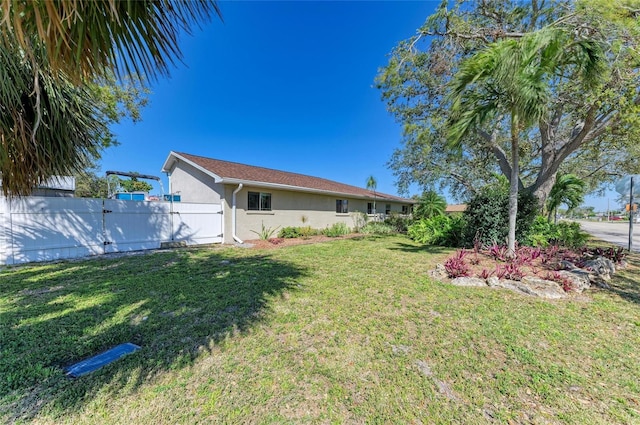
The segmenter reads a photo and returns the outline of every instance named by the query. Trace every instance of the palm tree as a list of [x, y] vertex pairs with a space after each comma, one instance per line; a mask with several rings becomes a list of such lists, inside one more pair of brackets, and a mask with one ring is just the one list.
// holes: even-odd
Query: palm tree
[[551, 221], [552, 214], [554, 218], [554, 222], [557, 222], [557, 209], [562, 203], [568, 206], [568, 212], [579, 206], [584, 200], [585, 191], [586, 187], [585, 182], [581, 180], [573, 174], [566, 174], [560, 176], [555, 183], [550, 192], [547, 202], [548, 220]]
[[419, 199], [419, 203], [416, 208], [415, 213], [415, 218], [419, 219], [422, 218], [430, 218], [439, 215], [443, 215], [446, 209], [447, 204], [445, 199], [435, 191], [430, 190], [423, 193]]
[[494, 43], [463, 62], [450, 83], [451, 114], [449, 131], [447, 136], [451, 147], [459, 147], [462, 140], [471, 130], [485, 123], [489, 117], [503, 117], [502, 122], [510, 127], [511, 170], [510, 175], [508, 248], [510, 255], [514, 255], [518, 191], [521, 184], [519, 178], [519, 139], [527, 133], [533, 123], [544, 119], [549, 98], [552, 94], [551, 81], [557, 71], [575, 72], [584, 84], [586, 89], [594, 87], [603, 69], [603, 55], [601, 47], [591, 40], [574, 39], [574, 34], [561, 27], [551, 26], [517, 39], [502, 40]]
[[124, 0], [84, 1], [80, 0], [40, 1], [0, 0], [2, 34], [0, 38], [0, 169], [3, 192], [7, 195], [26, 195], [39, 183], [55, 174], [72, 175], [80, 171], [97, 156], [101, 148], [101, 136], [108, 133], [105, 111], [100, 108], [90, 85], [112, 73], [122, 78], [131, 73], [152, 79], [168, 73], [169, 66], [181, 57], [178, 41], [179, 33], [219, 12], [216, 1], [146, 0]]
[[373, 191], [374, 198], [373, 205], [373, 210], [372, 212], [375, 216], [376, 212], [376, 195], [377, 181], [373, 175], [370, 175], [367, 179], [366, 184], [366, 188], [369, 190]]

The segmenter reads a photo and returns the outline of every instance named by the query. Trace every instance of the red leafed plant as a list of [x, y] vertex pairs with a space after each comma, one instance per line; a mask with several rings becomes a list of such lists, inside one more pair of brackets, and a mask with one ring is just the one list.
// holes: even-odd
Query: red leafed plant
[[568, 292], [574, 289], [572, 282], [568, 279], [564, 277], [557, 271], [551, 271], [546, 274], [545, 279], [548, 280], [556, 282], [562, 285], [563, 291]]
[[469, 267], [464, 260], [465, 255], [466, 257], [467, 251], [463, 250], [457, 251], [453, 256], [446, 260], [444, 266], [448, 276], [450, 278], [462, 277], [469, 276]]
[[501, 279], [503, 278], [518, 281], [522, 279], [525, 275], [523, 271], [517, 265], [513, 263], [509, 263], [501, 267], [499, 265], [496, 269], [496, 275]]
[[492, 245], [488, 250], [489, 255], [499, 261], [505, 261], [507, 260], [507, 256], [508, 250], [507, 246], [501, 245]]
[[480, 272], [479, 277], [483, 279], [487, 279], [492, 276], [493, 272], [486, 269], [484, 269]]

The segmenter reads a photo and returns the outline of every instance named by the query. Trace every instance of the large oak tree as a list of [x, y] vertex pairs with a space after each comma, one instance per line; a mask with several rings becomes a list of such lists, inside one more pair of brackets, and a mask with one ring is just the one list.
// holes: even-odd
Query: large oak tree
[[465, 198], [501, 173], [511, 179], [513, 169], [511, 135], [508, 114], [494, 114], [470, 127], [455, 150], [447, 143], [452, 111], [451, 80], [465, 60], [497, 42], [520, 39], [549, 25], [555, 25], [578, 37], [601, 45], [606, 59], [604, 79], [599, 91], [584, 90], [584, 80], [577, 76], [573, 65], [564, 66], [545, 82], [549, 95], [545, 100], [544, 112], [520, 138], [518, 153], [520, 169], [517, 185], [520, 189], [532, 192], [544, 203], [560, 171], [571, 172], [587, 182], [592, 190], [604, 182], [616, 179], [620, 172], [640, 172], [639, 116], [640, 106], [640, 9], [638, 0], [607, 0], [557, 1], [531, 0], [527, 2], [478, 0], [452, 2], [444, 1], [413, 37], [400, 43], [392, 52], [388, 65], [380, 71], [377, 82], [389, 110], [403, 126], [402, 147], [396, 150], [389, 164], [396, 176], [401, 190], [415, 182], [425, 187], [448, 186], [460, 198]]

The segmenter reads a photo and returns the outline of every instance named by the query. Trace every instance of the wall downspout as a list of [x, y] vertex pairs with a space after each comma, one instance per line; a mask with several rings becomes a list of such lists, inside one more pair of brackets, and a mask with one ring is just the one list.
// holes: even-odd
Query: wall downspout
[[232, 198], [232, 236], [235, 241], [241, 244], [244, 242], [236, 235], [236, 196], [239, 191], [243, 188], [243, 184], [241, 182], [238, 187], [233, 191]]

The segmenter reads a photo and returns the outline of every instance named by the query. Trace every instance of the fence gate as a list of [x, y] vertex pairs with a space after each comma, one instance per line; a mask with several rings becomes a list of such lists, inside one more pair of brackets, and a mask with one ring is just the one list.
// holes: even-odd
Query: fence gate
[[161, 242], [170, 240], [170, 210], [166, 204], [159, 203], [105, 199], [103, 210], [103, 241], [105, 253], [151, 249], [159, 248]]
[[222, 207], [217, 204], [200, 204], [111, 200], [72, 198], [27, 197], [10, 200], [0, 197], [0, 264], [11, 264], [88, 256], [105, 253], [159, 248], [162, 242], [183, 241], [190, 245], [222, 242]]

